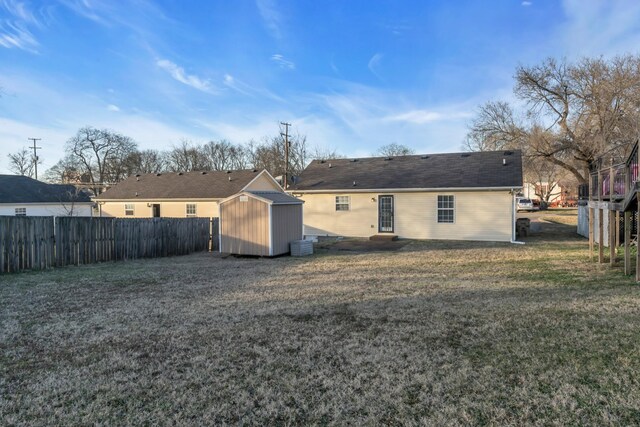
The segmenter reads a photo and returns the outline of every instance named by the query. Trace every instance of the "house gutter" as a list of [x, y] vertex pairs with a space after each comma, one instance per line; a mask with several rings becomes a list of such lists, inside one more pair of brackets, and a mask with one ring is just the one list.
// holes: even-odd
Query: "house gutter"
[[516, 218], [517, 214], [516, 201], [516, 194], [517, 194], [516, 190], [512, 188], [510, 192], [512, 196], [512, 211], [511, 215], [512, 221], [512, 236], [510, 242], [510, 243], [515, 244], [524, 245], [525, 243], [526, 242], [518, 241], [516, 239]]
[[370, 193], [411, 192], [441, 192], [445, 191], [449, 192], [464, 191], [505, 191], [503, 190], [515, 191], [515, 187], [436, 187], [430, 188], [378, 188], [358, 189], [354, 188], [346, 189], [332, 189], [310, 190], [306, 190], [286, 189], [287, 193], [307, 194], [328, 193]]

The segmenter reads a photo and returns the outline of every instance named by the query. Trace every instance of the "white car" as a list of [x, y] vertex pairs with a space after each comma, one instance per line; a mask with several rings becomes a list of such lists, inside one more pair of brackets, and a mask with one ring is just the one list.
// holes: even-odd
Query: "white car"
[[532, 200], [527, 198], [516, 198], [516, 202], [517, 210], [520, 211], [532, 211], [534, 210], [534, 206]]

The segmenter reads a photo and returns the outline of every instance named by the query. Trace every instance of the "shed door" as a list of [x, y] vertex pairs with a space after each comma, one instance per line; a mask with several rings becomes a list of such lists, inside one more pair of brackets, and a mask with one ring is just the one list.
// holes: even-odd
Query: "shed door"
[[378, 205], [379, 210], [378, 214], [379, 220], [379, 232], [387, 232], [392, 233], [394, 230], [394, 197], [390, 195], [387, 195], [378, 197], [379, 207]]

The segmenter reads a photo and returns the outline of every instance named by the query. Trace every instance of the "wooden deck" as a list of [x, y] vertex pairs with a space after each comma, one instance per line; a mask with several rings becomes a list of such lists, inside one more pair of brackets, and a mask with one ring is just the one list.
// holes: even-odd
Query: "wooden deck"
[[[632, 238], [631, 232], [632, 226], [632, 214], [638, 210], [640, 187], [638, 180], [638, 142], [636, 142], [630, 154], [624, 163], [616, 164], [610, 162], [609, 166], [603, 166], [604, 159], [599, 159], [594, 166], [590, 175], [588, 207], [589, 211], [589, 242], [590, 258], [594, 258], [595, 243], [598, 245], [598, 263], [605, 263], [604, 240], [604, 212], [607, 211], [609, 220], [608, 229], [609, 262], [612, 267], [616, 264], [616, 247], [620, 246], [621, 241], [624, 245], [624, 268], [625, 274], [632, 274], [630, 249]], [[636, 260], [636, 281], [640, 281], [640, 252], [637, 251]], [[622, 215], [624, 219], [623, 236], [620, 235], [620, 221]], [[636, 230], [640, 230], [638, 222], [640, 217], [636, 214]], [[597, 228], [595, 223], [596, 211], [598, 211], [598, 221]], [[595, 237], [598, 232], [597, 244]]]

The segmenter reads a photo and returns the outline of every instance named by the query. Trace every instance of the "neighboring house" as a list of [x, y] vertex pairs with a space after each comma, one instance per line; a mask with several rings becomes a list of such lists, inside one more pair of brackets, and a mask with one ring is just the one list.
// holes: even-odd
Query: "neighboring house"
[[403, 238], [508, 241], [515, 239], [515, 194], [522, 189], [522, 160], [520, 151], [484, 152], [422, 155], [312, 161], [288, 191], [304, 201], [304, 228], [306, 236], [342, 236], [365, 237], [386, 233]]
[[140, 218], [157, 217], [219, 217], [219, 201], [241, 191], [281, 191], [281, 188], [268, 172], [255, 170], [193, 172], [181, 173], [166, 173], [135, 175], [115, 185], [94, 199], [98, 202], [99, 216]]
[[25, 176], [11, 175], [0, 175], [0, 215], [35, 216], [91, 216], [93, 204], [89, 196], [72, 185], [49, 184]]
[[522, 193], [524, 197], [529, 199], [541, 201], [540, 193], [544, 195], [549, 194], [549, 198], [548, 202], [551, 203], [558, 202], [563, 194], [563, 190], [560, 184], [556, 182], [541, 182], [537, 183], [525, 182], [523, 185]]

